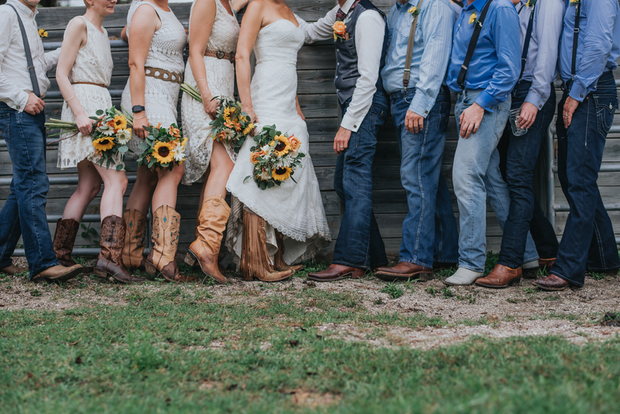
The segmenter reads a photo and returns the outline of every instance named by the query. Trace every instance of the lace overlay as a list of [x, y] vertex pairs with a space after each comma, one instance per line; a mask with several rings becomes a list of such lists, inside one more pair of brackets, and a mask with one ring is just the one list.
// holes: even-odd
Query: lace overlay
[[[113, 67], [113, 63], [107, 31], [100, 32], [95, 26], [82, 16], [78, 16], [86, 22], [87, 32], [87, 41], [85, 46], [79, 50], [73, 67], [69, 75], [69, 79], [72, 83], [79, 82], [89, 82], [109, 86]], [[64, 140], [59, 142], [57, 167], [61, 169], [76, 168], [78, 163], [86, 159], [94, 163], [99, 162], [101, 157], [97, 155], [92, 143], [92, 136], [73, 132], [62, 134], [60, 138]], [[113, 104], [108, 89], [93, 85], [81, 84], [74, 84], [73, 86], [76, 96], [87, 116], [95, 116], [98, 110], [110, 108]], [[61, 116], [63, 121], [75, 122], [75, 117], [70, 107], [64, 101]], [[120, 164], [124, 170], [122, 154], [118, 154], [109, 168], [114, 169]]]
[[[161, 28], [154, 33], [146, 61], [145, 66], [155, 67], [173, 72], [182, 73], [184, 69], [183, 56], [183, 51], [187, 42], [187, 36], [184, 28], [172, 11], [166, 12], [148, 1], [133, 1], [127, 16], [127, 31], [129, 35], [129, 29], [133, 15], [139, 6], [146, 5], [153, 7], [161, 21]], [[177, 105], [180, 88], [180, 84], [161, 80], [151, 77], [145, 77], [145, 110], [147, 119], [152, 126], [161, 123], [165, 127], [177, 122]], [[121, 105], [130, 112], [132, 105], [129, 84], [129, 79], [122, 94]], [[141, 139], [134, 134], [128, 145], [133, 151], [132, 157], [137, 158], [142, 151], [138, 148]]]
[[304, 31], [283, 18], [263, 28], [258, 34], [254, 49], [257, 61], [251, 87], [253, 106], [261, 125], [274, 125], [283, 132], [296, 135], [302, 142], [300, 151], [307, 154], [294, 176], [296, 183], [292, 180], [285, 181], [281, 186], [261, 191], [252, 179], [243, 180], [252, 174], [253, 166], [249, 160], [253, 140], [247, 139], [238, 155], [238, 160], [227, 183], [227, 189], [233, 194], [231, 218], [229, 222], [226, 245], [238, 262], [241, 251], [242, 215], [242, 204], [267, 221], [268, 252], [273, 255], [277, 249], [274, 229], [284, 234], [284, 259], [289, 264], [308, 258], [332, 239], [325, 214], [318, 183], [309, 152], [309, 137], [306, 124], [296, 112], [297, 75], [296, 70], [297, 54], [304, 42]]
[[[212, 119], [205, 113], [203, 105], [186, 94], [183, 94], [181, 103], [183, 127], [183, 132], [189, 139], [186, 148], [186, 158], [182, 183], [189, 185], [195, 182], [201, 181], [209, 165], [212, 152], [213, 142], [210, 123]], [[215, 0], [216, 6], [216, 14], [215, 19], [207, 47], [208, 50], [220, 50], [228, 53], [236, 50], [236, 45], [239, 33], [239, 25], [235, 17], [229, 14], [220, 1], [227, 0]], [[234, 97], [234, 65], [228, 60], [209, 57], [204, 58], [208, 86], [213, 96]], [[185, 82], [193, 86], [198, 87], [188, 61], [185, 72]], [[228, 154], [232, 161], [236, 161], [236, 155], [231, 145], [224, 144]]]

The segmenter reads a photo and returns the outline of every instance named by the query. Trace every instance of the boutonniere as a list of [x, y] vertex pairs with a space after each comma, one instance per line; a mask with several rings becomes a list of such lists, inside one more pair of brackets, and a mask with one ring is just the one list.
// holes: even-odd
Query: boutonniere
[[408, 10], [408, 13], [412, 14], [413, 17], [415, 17], [420, 14], [420, 11], [418, 7], [414, 6]]
[[346, 27], [347, 29], [346, 23], [348, 20], [344, 22], [342, 21], [336, 21], [332, 27], [334, 40], [335, 41], [339, 39], [345, 41], [343, 40], [347, 40], [350, 38], [349, 33], [346, 32]]
[[474, 12], [473, 12], [470, 17], [469, 22], [470, 26], [472, 24], [476, 24], [481, 26], [479, 27], [483, 27], [478, 19], [477, 14]]
[[526, 2], [526, 7], [530, 7], [530, 8], [535, 6], [537, 2], [537, 0], [528, 0], [527, 4]]
[[575, 5], [580, 4], [580, 0], [571, 0], [570, 2], [570, 6], [577, 6]]
[[47, 38], [48, 36], [48, 32], [41, 28], [41, 29], [38, 30], [38, 33], [41, 38]]

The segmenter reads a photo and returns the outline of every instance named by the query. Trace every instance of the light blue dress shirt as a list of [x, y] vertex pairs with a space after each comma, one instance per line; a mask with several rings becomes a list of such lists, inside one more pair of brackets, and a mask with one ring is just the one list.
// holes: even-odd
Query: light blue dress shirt
[[[494, 0], [489, 7], [464, 83], [465, 88], [471, 90], [484, 89], [475, 102], [489, 112], [493, 112], [493, 107], [506, 100], [517, 82], [520, 73], [521, 61], [521, 47], [520, 42], [519, 19], [515, 6], [508, 0]], [[488, 0], [475, 0], [472, 4], [466, 5], [455, 24], [453, 47], [446, 82], [449, 88], [455, 92], [462, 92], [457, 81], [476, 23], [468, 23], [473, 12], [479, 17], [484, 6]]]
[[[434, 105], [446, 72], [451, 50], [454, 13], [451, 4], [448, 0], [423, 0], [418, 20], [412, 57], [410, 77], [408, 88], [416, 88], [414, 96], [409, 107], [411, 111], [426, 118]], [[381, 73], [384, 88], [388, 94], [403, 90], [403, 78], [410, 31], [414, 15], [408, 12], [410, 8], [419, 5], [419, 0], [411, 0], [404, 4], [397, 1], [391, 10], [387, 19], [389, 34], [389, 40], [385, 65]]]
[[[565, 9], [564, 0], [538, 0], [535, 5], [534, 12], [533, 28], [525, 68], [522, 79], [532, 83], [525, 101], [534, 105], [541, 110], [549, 97], [551, 91], [550, 84], [557, 79], [557, 65], [559, 49], [559, 41], [562, 30], [563, 18]], [[520, 20], [521, 44], [523, 49], [532, 9], [526, 5], [529, 0], [521, 0], [517, 7]]]
[[[580, 23], [576, 61], [576, 75], [570, 92], [570, 96], [580, 102], [591, 92], [596, 90], [597, 81], [604, 72], [610, 70], [615, 70], [618, 66], [616, 61], [620, 56], [620, 8], [617, 0], [581, 0]], [[571, 69], [575, 15], [575, 6], [566, 1], [567, 5], [564, 20], [564, 26], [561, 39], [559, 67], [561, 79], [566, 82], [571, 79]]]

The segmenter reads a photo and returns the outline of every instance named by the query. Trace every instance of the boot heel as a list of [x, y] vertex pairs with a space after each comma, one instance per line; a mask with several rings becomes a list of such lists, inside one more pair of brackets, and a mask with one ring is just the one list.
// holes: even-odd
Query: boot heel
[[145, 264], [145, 268], [146, 272], [152, 276], [155, 276], [158, 272], [158, 270], [156, 266], [150, 262], [146, 260]]
[[190, 252], [188, 252], [185, 257], [184, 262], [190, 266], [194, 267], [193, 266], [197, 263], [197, 261]]
[[94, 275], [99, 278], [106, 279], [106, 280], [108, 279], [108, 275], [107, 272], [101, 269], [95, 268], [93, 272]]

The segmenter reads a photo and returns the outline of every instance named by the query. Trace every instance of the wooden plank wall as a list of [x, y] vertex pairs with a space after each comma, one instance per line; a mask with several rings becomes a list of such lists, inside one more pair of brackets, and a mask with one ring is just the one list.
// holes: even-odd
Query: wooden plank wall
[[[299, 97], [302, 108], [306, 117], [311, 140], [310, 151], [319, 181], [326, 212], [335, 239], [340, 223], [340, 205], [333, 188], [333, 176], [336, 157], [332, 149], [332, 141], [339, 124], [338, 120], [339, 112], [333, 82], [335, 66], [334, 48], [330, 41], [317, 44], [304, 46], [298, 56]], [[374, 166], [374, 205], [377, 219], [389, 253], [397, 253], [400, 242], [402, 221], [407, 211], [406, 198], [399, 179], [400, 164], [394, 126], [390, 122], [381, 134]], [[183, 217], [180, 251], [184, 251], [192, 240], [200, 185], [180, 187], [177, 208]], [[50, 35], [44, 42], [60, 42], [66, 25], [72, 17], [85, 13], [83, 7], [41, 9], [37, 19], [40, 27], [46, 29]], [[129, 72], [127, 65], [127, 47], [113, 48], [114, 68], [111, 90], [114, 102], [118, 103]], [[321, 17], [335, 4], [335, 0], [291, 0], [288, 4], [301, 17], [311, 23]], [[52, 184], [48, 198], [47, 213], [51, 216], [60, 216], [67, 200], [75, 188], [74, 184]], [[453, 116], [450, 123], [443, 163], [443, 172], [451, 188], [452, 161], [457, 139], [456, 125]], [[602, 173], [601, 178], [602, 192], [606, 203], [618, 203], [618, 173]], [[125, 23], [128, 5], [117, 5], [115, 14], [106, 19], [105, 25], [112, 39], [116, 39]], [[59, 118], [62, 102], [54, 78], [54, 73], [50, 73], [52, 87], [46, 100], [46, 116]], [[487, 220], [488, 249], [498, 251], [501, 238], [501, 231], [493, 213], [489, 212]], [[47, 170], [51, 178], [76, 176], [76, 170], [61, 171], [56, 166], [57, 148], [51, 147], [48, 152]], [[610, 135], [605, 157], [606, 162], [620, 163], [620, 135]], [[0, 180], [10, 178], [12, 168], [5, 145], [0, 145]], [[183, 24], [187, 27], [191, 3], [175, 3], [170, 6]], [[100, 193], [87, 209], [91, 223], [84, 223], [100, 231], [97, 216]], [[79, 236], [75, 247], [97, 247], [97, 238], [83, 238]], [[567, 213], [561, 212], [556, 215], [557, 234], [561, 235]], [[387, 12], [395, 0], [376, 0], [375, 4]], [[566, 204], [556, 179], [555, 193], [557, 204]], [[8, 194], [8, 185], [0, 184], [0, 208]], [[616, 233], [620, 235], [620, 212], [610, 212], [616, 224]], [[128, 175], [135, 175], [136, 163], [128, 163]], [[455, 200], [453, 196], [453, 211], [457, 212]], [[53, 233], [56, 224], [51, 222], [50, 227]], [[131, 183], [126, 194], [131, 192]]]

